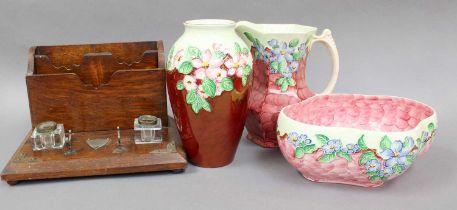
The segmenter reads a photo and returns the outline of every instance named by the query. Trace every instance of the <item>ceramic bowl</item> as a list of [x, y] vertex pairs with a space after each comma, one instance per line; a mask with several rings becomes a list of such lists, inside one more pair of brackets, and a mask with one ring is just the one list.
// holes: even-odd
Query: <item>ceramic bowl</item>
[[405, 98], [389, 96], [377, 96], [342, 94], [333, 94], [329, 95], [317, 95], [297, 104], [286, 106], [279, 114], [277, 131], [280, 149], [287, 161], [300, 172], [306, 178], [313, 181], [348, 184], [369, 187], [376, 187], [404, 173], [415, 160], [417, 155], [421, 155], [428, 150], [437, 127], [437, 119], [435, 111], [430, 107], [422, 103]]

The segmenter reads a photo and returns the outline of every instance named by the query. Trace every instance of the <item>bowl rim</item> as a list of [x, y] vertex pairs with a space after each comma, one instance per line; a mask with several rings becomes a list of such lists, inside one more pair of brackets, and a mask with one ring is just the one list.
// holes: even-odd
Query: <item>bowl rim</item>
[[[327, 129], [345, 129], [360, 132], [380, 134], [398, 134], [415, 132], [421, 127], [424, 121], [431, 121], [435, 124], [435, 128], [437, 128], [437, 123], [436, 110], [432, 107], [422, 102], [412, 99], [404, 97], [399, 96], [385, 95], [375, 95], [361, 94], [339, 93], [334, 93], [330, 94], [317, 94], [302, 101], [298, 103], [291, 104], [282, 108], [279, 114], [279, 117], [283, 117], [289, 121], [289, 120], [302, 125], [313, 128], [320, 129], [324, 128]], [[318, 125], [307, 123], [302, 122], [294, 119], [288, 116], [284, 111], [286, 108], [298, 105], [314, 98], [325, 96], [346, 96], [344, 95], [370, 97], [370, 96], [375, 97], [384, 97], [402, 99], [412, 101], [416, 103], [421, 104], [429, 108], [433, 111], [433, 114], [428, 117], [423, 119], [419, 121], [415, 127], [402, 131], [392, 131], [372, 130], [357, 128], [338, 126], [328, 126]], [[279, 126], [277, 126], [277, 130], [279, 131]]]

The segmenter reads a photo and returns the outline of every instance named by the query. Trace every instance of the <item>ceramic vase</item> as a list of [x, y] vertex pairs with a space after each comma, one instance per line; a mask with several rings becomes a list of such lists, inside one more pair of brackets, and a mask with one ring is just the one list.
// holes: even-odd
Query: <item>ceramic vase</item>
[[243, 130], [246, 118], [249, 85], [251, 80], [252, 58], [248, 48], [240, 37], [235, 33], [235, 22], [228, 20], [221, 20], [207, 19], [205, 20], [193, 20], [184, 22], [185, 30], [181, 37], [176, 41], [170, 50], [167, 63], [167, 86], [172, 109], [182, 141], [190, 162], [195, 165], [209, 168], [225, 166], [233, 161]]

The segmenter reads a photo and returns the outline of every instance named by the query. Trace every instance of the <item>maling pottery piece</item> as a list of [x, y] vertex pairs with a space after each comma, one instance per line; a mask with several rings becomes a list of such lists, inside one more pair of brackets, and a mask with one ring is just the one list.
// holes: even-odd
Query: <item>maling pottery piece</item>
[[224, 166], [232, 162], [245, 124], [249, 86], [252, 67], [252, 57], [247, 47], [243, 41], [235, 32], [235, 22], [228, 20], [207, 19], [186, 21], [184, 34], [178, 39], [170, 50], [167, 65], [167, 81], [168, 91], [174, 115], [181, 138], [189, 159], [193, 164], [203, 167], [219, 167]]
[[314, 43], [321, 42], [325, 44], [330, 51], [333, 63], [333, 70], [331, 78], [327, 86], [323, 92], [325, 94], [330, 93], [333, 89], [337, 79], [339, 68], [339, 59], [337, 50], [329, 29], [325, 29], [320, 36], [316, 35], [317, 28], [306, 26], [290, 24], [255, 24], [245, 21], [237, 22], [236, 32], [251, 46], [251, 51], [254, 57], [253, 72], [253, 81], [248, 103], [248, 114], [246, 124], [249, 139], [262, 147], [271, 148], [277, 147], [276, 130], [278, 114], [282, 108], [288, 105], [297, 103], [314, 95], [314, 94], [306, 84], [305, 73], [307, 57]]
[[414, 160], [429, 149], [437, 127], [437, 119], [435, 111], [431, 107], [416, 101], [404, 98], [389, 96], [374, 96], [339, 94], [333, 95], [320, 95], [312, 97], [303, 102], [285, 107], [279, 115], [277, 129], [279, 146], [285, 158], [294, 167], [306, 178], [313, 181], [348, 184], [369, 187], [376, 187], [404, 173], [411, 165]]

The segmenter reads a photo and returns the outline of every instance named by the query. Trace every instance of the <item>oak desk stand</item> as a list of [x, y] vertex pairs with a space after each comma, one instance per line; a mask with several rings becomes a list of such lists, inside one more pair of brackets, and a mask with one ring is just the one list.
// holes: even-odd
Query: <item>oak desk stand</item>
[[[162, 41], [146, 42], [49, 46], [32, 47], [29, 52], [28, 70], [26, 78], [32, 125], [32, 129], [40, 122], [52, 120], [58, 123], [63, 123], [66, 131], [72, 130], [72, 148], [76, 150], [76, 154], [67, 156], [63, 153], [69, 149], [67, 144], [64, 150], [32, 151], [32, 141], [29, 132], [1, 174], [1, 178], [9, 184], [15, 184], [19, 181], [88, 176], [164, 171], [182, 172], [186, 167], [187, 163], [174, 122], [167, 115], [166, 80], [163, 45]], [[153, 115], [162, 119], [163, 131], [163, 143], [135, 145], [134, 141], [133, 120], [142, 115]], [[111, 138], [110, 143], [94, 151], [85, 141], [89, 139], [104, 138]], [[129, 150], [118, 154], [112, 152], [117, 143], [117, 125], [121, 130], [121, 143]]]

